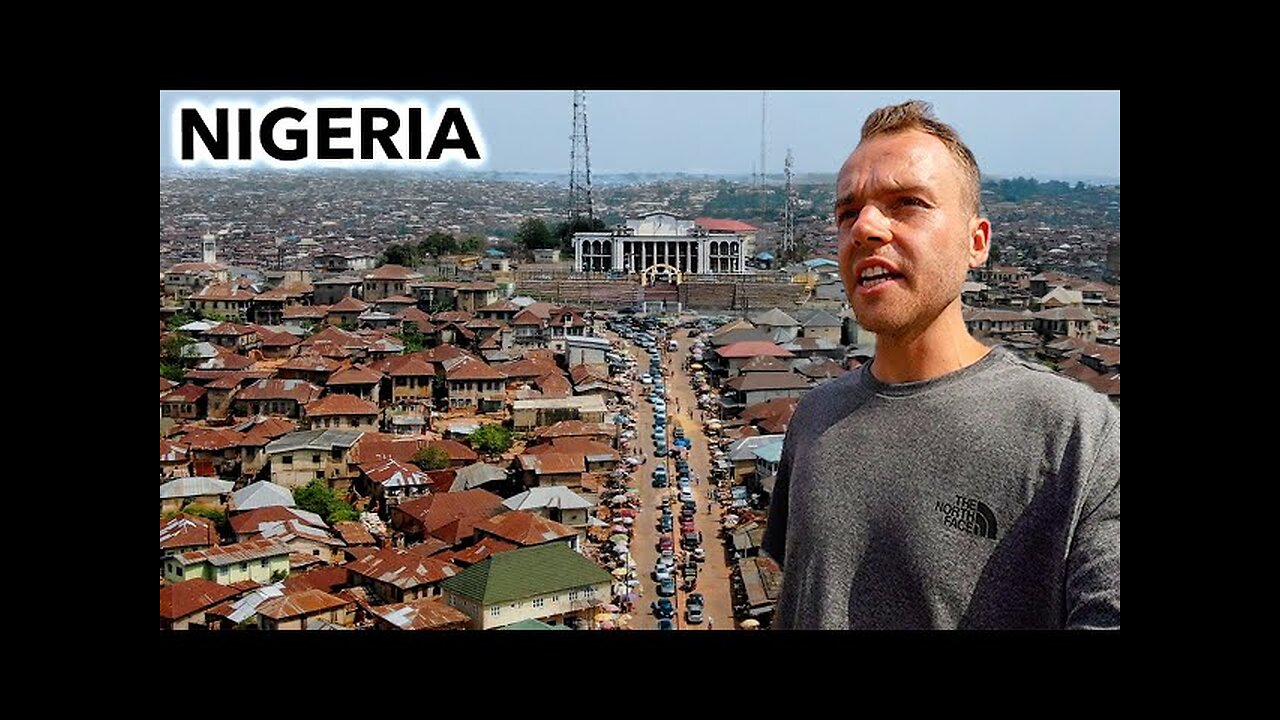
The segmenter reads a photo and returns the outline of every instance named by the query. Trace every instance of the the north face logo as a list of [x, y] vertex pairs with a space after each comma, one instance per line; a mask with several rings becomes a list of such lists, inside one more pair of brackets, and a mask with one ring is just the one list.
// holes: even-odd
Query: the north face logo
[[996, 539], [997, 525], [995, 516], [990, 508], [978, 500], [957, 495], [952, 502], [938, 501], [934, 507], [942, 516], [942, 521], [945, 526], [951, 527], [990, 539]]

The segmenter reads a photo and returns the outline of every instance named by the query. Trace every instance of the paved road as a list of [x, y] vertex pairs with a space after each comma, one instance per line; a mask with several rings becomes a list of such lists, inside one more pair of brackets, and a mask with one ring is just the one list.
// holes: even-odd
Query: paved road
[[[680, 349], [674, 353], [663, 352], [663, 365], [669, 374], [666, 380], [668, 395], [668, 447], [672, 447], [670, 431], [678, 421], [693, 445], [689, 458], [691, 470], [700, 480], [693, 487], [698, 509], [694, 524], [702, 533], [707, 560], [699, 564], [699, 575], [696, 591], [705, 597], [705, 621], [694, 626], [685, 621], [685, 591], [678, 591], [674, 600], [677, 611], [676, 625], [678, 629], [731, 629], [733, 625], [731, 590], [723, 543], [719, 536], [720, 516], [718, 506], [708, 515], [708, 483], [710, 463], [707, 441], [696, 418], [697, 411], [689, 376], [681, 368], [689, 343], [684, 329], [676, 334]], [[678, 565], [683, 553], [678, 546], [678, 511], [675, 464], [670, 458], [655, 458], [652, 436], [654, 407], [646, 401], [650, 386], [633, 383], [633, 397], [637, 402], [636, 421], [637, 445], [649, 460], [638, 468], [632, 483], [640, 490], [641, 508], [635, 524], [631, 548], [642, 590], [636, 604], [632, 628], [656, 628], [657, 621], [648, 605], [659, 598], [651, 573], [659, 553], [656, 545], [661, 534], [657, 528], [660, 498], [665, 494], [672, 495], [676, 526], [672, 538], [677, 541]], [[627, 349], [636, 360], [639, 373], [647, 372], [650, 363], [647, 351], [628, 342]], [[667, 465], [670, 484], [667, 489], [652, 488], [652, 474], [657, 466]], [[690, 407], [694, 408], [694, 420], [687, 415]]]

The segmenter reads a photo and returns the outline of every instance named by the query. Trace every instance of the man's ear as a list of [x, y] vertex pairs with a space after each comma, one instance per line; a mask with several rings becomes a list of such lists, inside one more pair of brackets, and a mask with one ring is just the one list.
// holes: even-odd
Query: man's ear
[[968, 263], [970, 268], [977, 268], [983, 265], [987, 260], [990, 248], [991, 230], [990, 221], [986, 218], [979, 217], [971, 221], [969, 233], [969, 259]]

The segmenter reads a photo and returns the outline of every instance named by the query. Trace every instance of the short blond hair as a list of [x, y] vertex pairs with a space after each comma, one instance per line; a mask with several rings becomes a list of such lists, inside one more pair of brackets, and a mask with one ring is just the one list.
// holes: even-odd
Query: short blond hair
[[931, 103], [919, 100], [910, 100], [901, 104], [879, 108], [868, 116], [862, 128], [860, 144], [877, 135], [890, 134], [911, 130], [918, 130], [936, 137], [945, 144], [958, 163], [967, 181], [966, 195], [974, 215], [980, 214], [980, 191], [981, 175], [975, 156], [952, 127], [941, 121], [934, 115]]

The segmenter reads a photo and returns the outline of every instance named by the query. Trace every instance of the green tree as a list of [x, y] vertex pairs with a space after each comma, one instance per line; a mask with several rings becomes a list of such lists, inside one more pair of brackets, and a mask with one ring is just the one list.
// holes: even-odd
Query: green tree
[[459, 248], [462, 253], [472, 254], [482, 252], [485, 248], [486, 241], [484, 237], [477, 235], [472, 235], [461, 242]]
[[479, 452], [486, 455], [498, 455], [510, 449], [512, 442], [512, 433], [501, 425], [493, 424], [487, 424], [482, 426], [471, 435], [470, 440], [472, 447]]
[[557, 248], [559, 243], [541, 219], [532, 216], [522, 222], [516, 232], [514, 238], [516, 242], [527, 250]]
[[459, 245], [455, 237], [451, 234], [435, 231], [419, 242], [418, 247], [419, 257], [426, 255], [438, 256], [458, 253]]
[[450, 459], [448, 453], [443, 448], [428, 445], [421, 448], [413, 455], [412, 462], [425, 470], [435, 470], [447, 468], [450, 464]]
[[394, 264], [412, 268], [417, 264], [417, 256], [415, 250], [412, 246], [405, 244], [394, 244], [384, 249], [380, 255], [377, 263], [379, 267], [386, 264]]
[[195, 341], [183, 333], [174, 332], [165, 336], [161, 342], [160, 351], [160, 376], [175, 382], [182, 382], [184, 374], [184, 359], [182, 355], [183, 349]]
[[590, 218], [578, 216], [571, 222], [560, 222], [553, 233], [559, 242], [560, 249], [568, 251], [572, 249], [572, 238], [575, 233], [584, 232], [601, 232], [607, 229], [605, 222], [599, 218]]
[[326, 484], [319, 480], [313, 480], [301, 488], [294, 488], [293, 493], [296, 506], [301, 509], [317, 514], [331, 523], [358, 519], [358, 515], [349, 503], [335, 495]]
[[420, 331], [416, 322], [405, 322], [402, 332], [396, 335], [403, 344], [407, 353], [417, 352], [423, 350], [427, 347], [427, 338]]
[[169, 318], [167, 322], [168, 330], [175, 331], [182, 326], [194, 321], [194, 317], [184, 312], [178, 312]]

